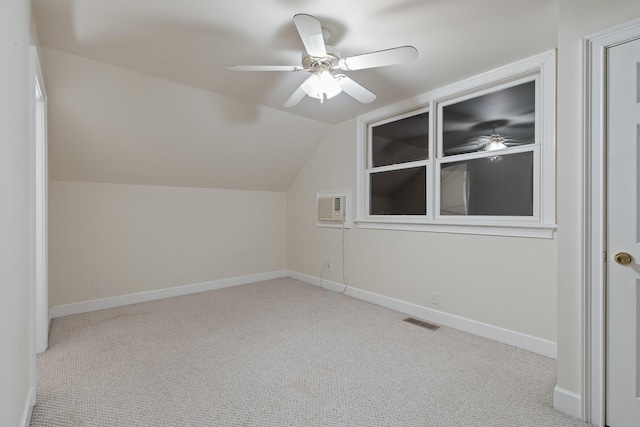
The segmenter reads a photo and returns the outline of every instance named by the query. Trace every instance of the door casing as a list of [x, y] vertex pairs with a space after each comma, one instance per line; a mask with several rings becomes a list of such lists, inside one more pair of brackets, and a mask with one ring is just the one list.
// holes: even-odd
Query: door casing
[[606, 265], [604, 261], [606, 246], [606, 184], [607, 180], [606, 161], [606, 125], [607, 49], [616, 45], [640, 38], [640, 18], [587, 36], [583, 39], [583, 93], [582, 196], [581, 220], [582, 228], [582, 260], [581, 277], [583, 286], [582, 291], [582, 388], [581, 393], [582, 419], [597, 426], [606, 427], [605, 398], [606, 352], [606, 300], [605, 296], [606, 274]]

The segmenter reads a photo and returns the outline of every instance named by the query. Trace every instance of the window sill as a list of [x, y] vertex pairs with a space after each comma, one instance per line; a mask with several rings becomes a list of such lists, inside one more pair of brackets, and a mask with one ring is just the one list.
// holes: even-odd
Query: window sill
[[405, 221], [398, 219], [358, 219], [354, 221], [358, 226], [358, 228], [371, 229], [428, 232], [497, 236], [552, 239], [557, 228], [556, 224], [524, 223], [510, 223], [510, 224], [491, 222], [484, 222], [466, 223], [438, 221], [426, 222]]

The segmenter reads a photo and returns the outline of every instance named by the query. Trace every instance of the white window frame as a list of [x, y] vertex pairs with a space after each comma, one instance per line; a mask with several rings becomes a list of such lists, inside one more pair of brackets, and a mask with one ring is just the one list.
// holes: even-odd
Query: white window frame
[[[432, 141], [432, 132], [433, 126], [429, 125], [428, 146], [428, 158], [425, 160], [421, 160], [376, 167], [369, 167], [373, 161], [373, 155], [372, 144], [366, 144], [366, 150], [367, 152], [365, 162], [366, 174], [383, 172], [409, 169], [419, 167], [426, 167], [426, 184], [427, 192], [426, 203], [427, 215], [404, 215], [402, 219], [411, 220], [433, 219], [433, 198], [429, 196], [430, 188], [432, 180], [433, 157], [434, 153]], [[425, 113], [429, 113], [429, 123], [433, 118], [429, 107], [423, 107], [405, 113], [389, 117], [367, 124], [367, 140], [371, 140], [372, 136], [373, 127], [410, 117], [416, 116]], [[367, 195], [371, 194], [370, 180], [365, 178], [365, 190]], [[368, 215], [371, 219], [376, 218], [382, 220], [389, 217], [385, 215]]]
[[[357, 121], [357, 181], [356, 222], [360, 228], [366, 228], [472, 234], [548, 238], [552, 238], [557, 227], [555, 221], [555, 119], [556, 113], [555, 86], [556, 76], [556, 50], [551, 50], [389, 106], [358, 116]], [[439, 163], [448, 162], [449, 156], [443, 158], [441, 139], [435, 130], [441, 128], [440, 108], [447, 103], [477, 96], [494, 91], [498, 88], [511, 86], [536, 79], [536, 134], [534, 144], [500, 150], [505, 154], [527, 151], [534, 151], [534, 215], [525, 217], [471, 216], [439, 215], [440, 193]], [[427, 216], [373, 216], [368, 214], [369, 204], [369, 186], [368, 161], [370, 157], [368, 140], [370, 126], [429, 111], [430, 124], [429, 135], [429, 157], [427, 169]], [[475, 154], [455, 155], [456, 161], [483, 156]], [[403, 164], [401, 168], [408, 168], [410, 164]]]
[[[435, 181], [436, 188], [440, 189], [440, 166], [444, 164], [490, 157], [491, 153], [483, 151], [445, 156], [443, 150], [443, 108], [452, 104], [467, 100], [533, 81], [536, 83], [535, 110], [535, 124], [541, 123], [541, 96], [540, 92], [541, 88], [539, 74], [534, 72], [533, 74], [510, 80], [485, 89], [465, 94], [461, 96], [456, 96], [434, 101], [437, 112], [437, 127], [438, 131], [437, 146], [438, 155], [435, 159]], [[534, 142], [530, 144], [499, 150], [499, 156], [527, 152], [532, 152], [534, 157], [533, 178], [533, 212], [531, 216], [500, 216], [500, 221], [517, 223], [526, 222], [539, 222], [540, 218], [541, 193], [539, 184], [540, 176], [540, 158], [541, 132], [540, 126], [535, 126]], [[436, 204], [435, 219], [450, 221], [461, 221], [466, 223], [470, 218], [479, 223], [496, 221], [496, 216], [486, 216], [440, 215], [440, 204], [441, 198], [434, 195]]]

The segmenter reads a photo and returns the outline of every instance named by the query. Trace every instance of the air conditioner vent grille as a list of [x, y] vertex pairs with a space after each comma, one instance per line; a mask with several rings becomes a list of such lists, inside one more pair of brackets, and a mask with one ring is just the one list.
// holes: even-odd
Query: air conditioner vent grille
[[319, 197], [317, 200], [317, 221], [342, 222], [344, 219], [344, 208], [343, 197]]

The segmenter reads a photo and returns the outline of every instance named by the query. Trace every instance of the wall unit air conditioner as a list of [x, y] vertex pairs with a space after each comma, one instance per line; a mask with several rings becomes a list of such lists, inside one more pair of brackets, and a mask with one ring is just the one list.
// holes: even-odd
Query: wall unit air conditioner
[[345, 196], [337, 196], [335, 197], [318, 197], [317, 202], [317, 218], [318, 222], [343, 222], [345, 218]]

